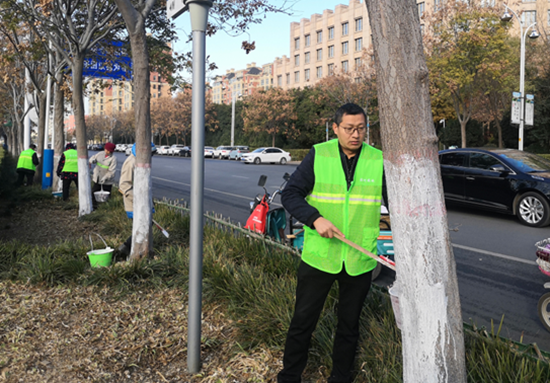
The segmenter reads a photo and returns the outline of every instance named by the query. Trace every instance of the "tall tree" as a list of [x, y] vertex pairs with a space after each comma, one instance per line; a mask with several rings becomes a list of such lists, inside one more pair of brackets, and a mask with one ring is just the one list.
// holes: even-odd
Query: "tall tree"
[[507, 29], [508, 25], [500, 20], [500, 14], [496, 8], [489, 7], [481, 0], [472, 0], [468, 1], [454, 1], [444, 2], [436, 12], [428, 19], [430, 28], [425, 38], [428, 55], [428, 64], [435, 92], [445, 96], [450, 99], [461, 126], [462, 147], [467, 147], [466, 132], [466, 125], [476, 111], [477, 99], [483, 95], [481, 87], [480, 76], [490, 76], [488, 69], [497, 65], [495, 58], [507, 37]]
[[396, 282], [400, 288], [399, 302], [402, 315], [403, 363], [404, 382], [440, 383], [444, 382], [455, 383], [466, 382], [465, 352], [461, 311], [455, 263], [451, 246], [439, 166], [437, 142], [431, 110], [428, 70], [423, 52], [422, 39], [416, 2], [399, 0], [366, 0], [374, 44], [385, 173], [388, 180], [388, 195], [396, 257], [397, 276]]
[[287, 136], [294, 136], [300, 133], [295, 130], [296, 116], [291, 93], [280, 88], [270, 88], [269, 90], [257, 92], [249, 96], [245, 100], [245, 104], [243, 110], [244, 130], [249, 132], [252, 131], [257, 133], [266, 132], [272, 136], [272, 146], [275, 146], [275, 141], [277, 134], [283, 134]]

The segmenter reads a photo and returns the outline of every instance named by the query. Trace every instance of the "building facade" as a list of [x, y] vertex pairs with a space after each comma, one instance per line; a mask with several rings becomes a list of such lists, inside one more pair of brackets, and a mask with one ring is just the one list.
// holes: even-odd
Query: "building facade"
[[256, 63], [247, 64], [247, 69], [237, 70], [233, 69], [227, 70], [225, 75], [215, 77], [212, 83], [212, 102], [219, 104], [231, 104], [233, 98], [238, 99], [243, 96], [250, 95], [260, 90], [266, 90], [268, 86], [272, 86], [271, 81], [272, 64], [267, 64], [260, 67], [256, 66]]
[[[367, 8], [363, 0], [350, 0], [348, 5], [338, 4], [334, 10], [324, 10], [322, 14], [313, 14], [309, 19], [305, 18], [290, 24], [290, 54], [277, 57], [273, 63], [273, 85], [285, 89], [304, 87], [313, 85], [321, 79], [334, 73], [350, 72], [362, 66], [372, 44], [372, 34], [368, 18]], [[550, 31], [550, 0], [520, 0], [510, 6], [518, 15], [526, 28], [536, 20], [539, 33]], [[417, 0], [420, 26], [423, 32], [425, 21], [424, 16], [428, 13], [436, 12], [446, 0]], [[479, 0], [482, 5], [501, 7], [504, 14], [504, 0]], [[519, 35], [520, 25], [514, 17], [511, 29], [512, 34]]]

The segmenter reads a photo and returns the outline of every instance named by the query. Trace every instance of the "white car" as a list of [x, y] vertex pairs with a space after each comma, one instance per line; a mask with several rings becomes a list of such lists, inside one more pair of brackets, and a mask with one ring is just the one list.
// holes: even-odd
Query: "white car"
[[220, 146], [216, 148], [213, 153], [213, 158], [218, 158], [222, 159], [229, 158], [229, 154], [233, 149], [234, 151], [234, 147], [228, 146]]
[[283, 165], [290, 161], [291, 157], [290, 153], [286, 152], [281, 149], [273, 147], [269, 147], [267, 148], [259, 148], [250, 153], [243, 153], [241, 159], [245, 164], [250, 163], [258, 164], [263, 163], [278, 163]]
[[179, 151], [185, 148], [185, 145], [181, 145], [175, 144], [168, 149], [168, 155], [176, 155], [180, 152]]
[[159, 146], [157, 152], [160, 155], [167, 155], [170, 148], [170, 146]]
[[205, 159], [207, 157], [213, 158], [214, 150], [215, 150], [214, 148], [209, 146], [205, 146], [204, 149], [204, 155]]

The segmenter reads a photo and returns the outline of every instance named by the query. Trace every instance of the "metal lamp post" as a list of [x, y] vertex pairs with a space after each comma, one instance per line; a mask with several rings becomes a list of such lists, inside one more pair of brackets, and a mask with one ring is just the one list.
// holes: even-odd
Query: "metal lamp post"
[[205, 35], [209, 10], [214, 3], [209, 0], [184, 0], [185, 5], [183, 11], [189, 11], [191, 20], [193, 43], [193, 77], [192, 100], [192, 145], [193, 149], [191, 178], [190, 219], [189, 291], [188, 328], [188, 369], [190, 373], [197, 373], [200, 369], [201, 323], [202, 298], [203, 234], [204, 186], [204, 158], [205, 94]]
[[[504, 3], [505, 9], [505, 13], [501, 16], [501, 20], [507, 22], [512, 19], [512, 13], [517, 19], [520, 26], [520, 81], [520, 119], [519, 128], [518, 149], [522, 151], [523, 149], [524, 123], [525, 98], [524, 89], [525, 65], [525, 40], [530, 29], [533, 29], [529, 35], [529, 38], [534, 39], [539, 37], [538, 33], [534, 28], [537, 23], [535, 22], [530, 25], [524, 30], [524, 24], [516, 13]], [[512, 12], [511, 15], [508, 11]]]
[[[234, 141], [235, 123], [235, 108], [236, 98], [237, 96], [232, 86], [232, 111], [231, 130], [231, 141], [230, 146], [234, 147]], [[237, 95], [240, 97], [241, 95], [242, 94]]]

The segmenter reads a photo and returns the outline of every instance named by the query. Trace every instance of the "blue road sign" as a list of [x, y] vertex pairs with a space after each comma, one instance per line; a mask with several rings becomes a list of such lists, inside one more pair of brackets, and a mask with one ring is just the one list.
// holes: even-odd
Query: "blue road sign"
[[109, 79], [128, 80], [132, 78], [132, 59], [126, 55], [126, 52], [123, 48], [123, 43], [118, 41], [103, 42], [115, 47], [114, 53], [108, 53], [99, 46], [92, 51], [85, 59], [84, 63], [83, 76], [88, 77], [104, 78]]

